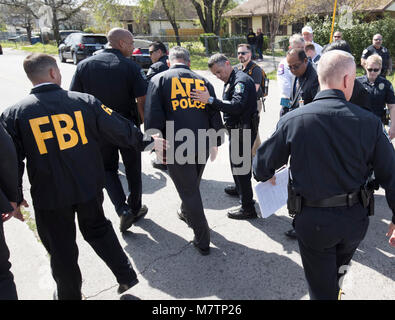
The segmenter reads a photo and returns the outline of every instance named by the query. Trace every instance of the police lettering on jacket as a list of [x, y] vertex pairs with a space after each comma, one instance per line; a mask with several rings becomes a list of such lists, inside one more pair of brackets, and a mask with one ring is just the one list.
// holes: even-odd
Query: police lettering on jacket
[[191, 100], [190, 93], [193, 88], [196, 88], [196, 90], [205, 91], [204, 85], [205, 85], [204, 81], [200, 79], [188, 78], [181, 78], [173, 77], [171, 80], [171, 102], [173, 111], [178, 111], [176, 110], [180, 108], [185, 109], [190, 108], [205, 109], [205, 104], [197, 101]]

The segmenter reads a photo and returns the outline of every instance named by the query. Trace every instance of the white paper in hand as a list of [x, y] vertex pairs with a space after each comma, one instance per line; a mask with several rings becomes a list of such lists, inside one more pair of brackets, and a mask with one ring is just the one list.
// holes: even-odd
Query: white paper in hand
[[255, 186], [255, 190], [257, 195], [261, 213], [262, 218], [267, 218], [281, 208], [287, 203], [288, 193], [287, 184], [288, 186], [288, 167], [279, 171], [275, 174], [276, 178], [276, 185], [272, 185], [269, 181], [259, 183]]

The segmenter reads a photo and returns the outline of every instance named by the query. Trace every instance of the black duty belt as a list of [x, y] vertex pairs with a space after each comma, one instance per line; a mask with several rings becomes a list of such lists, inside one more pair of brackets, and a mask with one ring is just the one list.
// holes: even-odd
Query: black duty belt
[[335, 207], [346, 206], [350, 207], [360, 202], [360, 191], [358, 191], [353, 193], [334, 196], [326, 199], [314, 201], [311, 201], [303, 198], [303, 202], [301, 203], [305, 206], [310, 207], [319, 207], [323, 208], [328, 207]]

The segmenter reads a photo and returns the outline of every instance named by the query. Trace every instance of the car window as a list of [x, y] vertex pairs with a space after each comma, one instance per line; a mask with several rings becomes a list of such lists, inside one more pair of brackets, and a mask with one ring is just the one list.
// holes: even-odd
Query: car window
[[138, 39], [134, 39], [134, 47], [137, 48], [146, 48], [148, 49], [152, 42], [150, 41]]
[[104, 36], [84, 36], [83, 39], [83, 43], [86, 44], [101, 44], [103, 45], [107, 43], [107, 38]]

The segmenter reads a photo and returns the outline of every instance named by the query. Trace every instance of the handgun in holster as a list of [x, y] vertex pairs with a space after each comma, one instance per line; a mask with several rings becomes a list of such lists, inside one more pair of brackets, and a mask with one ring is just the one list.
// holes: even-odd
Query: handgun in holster
[[360, 192], [361, 196], [361, 200], [363, 207], [368, 209], [368, 216], [373, 216], [374, 214], [374, 180], [368, 180], [361, 188]]
[[287, 207], [289, 214], [290, 217], [294, 218], [295, 216], [296, 215], [300, 213], [302, 208], [302, 199], [301, 195], [297, 194], [292, 184], [292, 181], [289, 177], [288, 184], [288, 194]]

